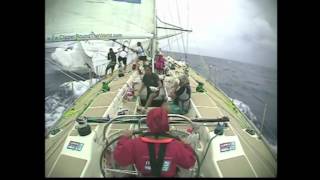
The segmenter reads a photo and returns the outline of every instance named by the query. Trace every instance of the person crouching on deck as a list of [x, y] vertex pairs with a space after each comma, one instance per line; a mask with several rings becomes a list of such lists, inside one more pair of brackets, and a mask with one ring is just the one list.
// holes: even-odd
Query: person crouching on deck
[[146, 86], [147, 90], [147, 94], [146, 101], [144, 109], [138, 109], [141, 113], [145, 113], [152, 102], [158, 95], [159, 97], [160, 87], [162, 87], [160, 80], [157, 74], [156, 73], [152, 73], [152, 70], [150, 66], [145, 66], [145, 73], [142, 80], [142, 84], [140, 89], [138, 92], [137, 96], [139, 96], [142, 91]]
[[184, 114], [188, 113], [191, 105], [191, 100], [190, 102], [191, 96], [191, 89], [189, 81], [187, 75], [183, 75], [179, 77], [179, 84], [175, 84], [173, 92], [170, 96], [174, 101], [173, 102], [170, 109], [170, 113], [177, 114]]
[[149, 132], [139, 137], [131, 139], [132, 133], [131, 131], [126, 130], [124, 135], [118, 141], [113, 154], [116, 163], [121, 166], [126, 166], [134, 164], [139, 172], [144, 176], [173, 177], [176, 175], [176, 166], [178, 165], [183, 168], [188, 169], [194, 166], [196, 158], [190, 145], [187, 144], [168, 135], [169, 127], [167, 110], [163, 107], [158, 107], [153, 109], [148, 113], [146, 122], [148, 127]]

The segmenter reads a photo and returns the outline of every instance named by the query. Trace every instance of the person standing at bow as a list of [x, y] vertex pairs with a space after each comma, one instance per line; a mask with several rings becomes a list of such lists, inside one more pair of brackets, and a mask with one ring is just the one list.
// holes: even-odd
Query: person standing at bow
[[110, 62], [107, 66], [105, 72], [106, 77], [107, 75], [107, 73], [110, 68], [111, 70], [111, 75], [112, 77], [113, 73], [116, 63], [116, 55], [111, 47], [109, 50], [108, 56], [107, 54], [107, 59], [112, 61], [110, 61]]
[[138, 61], [143, 61], [143, 64], [145, 64], [147, 60], [147, 56], [146, 55], [143, 47], [141, 43], [142, 42], [137, 42], [137, 47], [136, 52], [138, 57]]
[[124, 72], [126, 69], [127, 64], [128, 48], [124, 45], [121, 46], [123, 47], [119, 49], [118, 54], [119, 54], [118, 59], [118, 63], [121, 64], [121, 61], [123, 63], [124, 67]]

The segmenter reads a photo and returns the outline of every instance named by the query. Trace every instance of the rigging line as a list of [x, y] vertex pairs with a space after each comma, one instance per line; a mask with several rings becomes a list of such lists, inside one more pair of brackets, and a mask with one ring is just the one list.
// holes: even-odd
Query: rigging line
[[[190, 25], [189, 14], [190, 8], [189, 10], [189, 5], [190, 1], [188, 0], [187, 1], [187, 27], [189, 30], [190, 26], [189, 28]], [[186, 36], [186, 51], [189, 52], [189, 33], [187, 33]], [[188, 57], [188, 56], [187, 54], [186, 57], [186, 61]]]
[[[171, 38], [167, 38], [168, 43], [169, 51], [173, 51], [172, 50], [170, 42]], [[166, 13], [166, 20], [169, 20], [169, 15], [170, 14]], [[168, 31], [169, 31], [167, 28], [166, 33], [169, 34]], [[168, 6], [170, 6], [168, 1], [167, 4], [168, 2]]]
[[[180, 15], [179, 7], [178, 0], [176, 0], [177, 15], [179, 24], [179, 26], [181, 26], [181, 22]], [[183, 50], [185, 58], [186, 60], [186, 52], [184, 39], [184, 35], [182, 34], [181, 33], [181, 38], [182, 42]]]
[[[170, 52], [171, 51], [170, 40], [170, 38], [167, 38], [168, 45], [165, 47], [169, 47]], [[167, 17], [169, 16], [168, 13], [165, 13], [165, 15], [164, 19], [166, 20], [170, 19]], [[165, 31], [167, 35], [169, 34], [168, 31], [170, 30], [166, 29]], [[159, 19], [160, 23], [162, 21], [157, 17]], [[168, 3], [168, 2], [167, 1], [167, 3]]]
[[[45, 59], [47, 60], [58, 67], [58, 68], [63, 69], [61, 65], [48, 58]], [[69, 72], [69, 73], [74, 75], [78, 77], [83, 80], [87, 80], [86, 79], [79, 75], [73, 72]]]
[[160, 26], [155, 27], [158, 29], [167, 29], [171, 30], [180, 31], [192, 32], [192, 30], [182, 29], [173, 28]]
[[184, 29], [178, 26], [173, 25], [162, 21], [157, 15], [156, 17], [161, 23], [174, 27], [178, 29]]
[[[69, 75], [63, 71], [55, 67], [56, 69], [57, 70], [64, 74], [65, 75], [75, 81], [79, 81], [77, 79]], [[82, 84], [88, 87], [90, 86], [87, 86], [87, 85], [82, 83]]]
[[166, 39], [168, 40], [168, 43], [166, 47], [169, 47], [169, 50], [172, 51], [171, 45], [170, 44], [170, 40], [169, 39], [171, 38]]
[[[124, 45], [130, 50], [135, 52], [136, 50], [132, 48], [130, 48], [130, 45], [129, 47], [130, 43], [129, 44], [127, 47], [124, 43], [121, 43], [119, 42], [115, 39], [111, 40], [115, 43], [116, 43], [122, 46], [123, 45]], [[131, 43], [131, 38], [130, 41]]]
[[[75, 78], [69, 75], [63, 71], [58, 68], [55, 67], [56, 69], [57, 70], [64, 74], [65, 75], [73, 80], [78, 82], [80, 80], [78, 80]], [[87, 87], [91, 87], [85, 84], [80, 81], [81, 85], [82, 84]], [[54, 67], [54, 66], [53, 65], [53, 67]]]
[[188, 32], [186, 35], [182, 34], [181, 36], [182, 36], [183, 47], [184, 53], [184, 61], [188, 60], [187, 59], [188, 54], [187, 56], [188, 49], [186, 47], [186, 43], [188, 43], [184, 40], [188, 40], [184, 37], [188, 35]]
[[177, 48], [178, 52], [181, 52], [180, 43], [179, 45], [179, 40], [178, 36], [175, 36], [176, 41], [175, 39], [178, 49]]
[[[62, 66], [52, 60], [48, 58], [45, 59], [50, 61], [48, 62], [50, 62], [58, 67], [58, 68], [63, 69]], [[85, 82], [86, 79], [79, 75], [73, 72], [69, 72], [69, 73], [74, 75], [82, 80], [84, 80]]]
[[[56, 70], [60, 71], [62, 73], [73, 80], [78, 82], [78, 81], [85, 86], [90, 88], [91, 87], [85, 84], [73, 77], [69, 75], [65, 72], [62, 70], [61, 70], [58, 68], [54, 66], [52, 67], [56, 68]], [[48, 62], [50, 62], [49, 60]]]
[[80, 78], [80, 79], [85, 81], [86, 79], [74, 72], [69, 71], [71, 72], [68, 73], [75, 75], [75, 76]]
[[[167, 38], [168, 44], [170, 51], [171, 51], [170, 38]], [[169, 34], [168, 31], [170, 30], [166, 29], [166, 33]]]
[[181, 34], [181, 38], [184, 52], [185, 59], [183, 60], [185, 61], [187, 56], [186, 55], [187, 53], [186, 52], [185, 45], [184, 36], [185, 35]]
[[179, 26], [181, 26], [180, 14], [179, 9], [178, 0], [176, 0], [176, 6], [177, 12], [176, 10], [178, 19]]
[[177, 48], [178, 53], [179, 52], [181, 52], [180, 43], [179, 42], [180, 38], [179, 40], [178, 36], [175, 36], [175, 40], [174, 41], [176, 42], [178, 50]]
[[[170, 38], [167, 38], [168, 45], [166, 46], [169, 47], [169, 51], [172, 51], [171, 48], [170, 42]], [[168, 13], [164, 13], [166, 14], [165, 19], [166, 20], [170, 19], [169, 18], [169, 14]], [[166, 34], [170, 34], [167, 32], [170, 30], [166, 29]], [[168, 5], [169, 5], [169, 4], [167, 1]]]
[[[173, 38], [171, 41], [172, 43], [176, 43], [179, 42], [179, 39], [172, 37], [170, 37], [170, 39]], [[168, 39], [169, 39], [169, 38], [168, 37]]]
[[[173, 22], [175, 22], [173, 20], [173, 16], [171, 12], [171, 7], [170, 9], [171, 6], [168, 2], [168, 7], [169, 13], [168, 13], [170, 16], [170, 21]], [[179, 52], [180, 51], [180, 47], [178, 41], [178, 37], [176, 36], [173, 38], [176, 39], [172, 41], [177, 41], [177, 49], [178, 47], [177, 51]]]
[[165, 49], [170, 46], [169, 45], [169, 44], [165, 44], [167, 45], [163, 45], [162, 44], [161, 49]]

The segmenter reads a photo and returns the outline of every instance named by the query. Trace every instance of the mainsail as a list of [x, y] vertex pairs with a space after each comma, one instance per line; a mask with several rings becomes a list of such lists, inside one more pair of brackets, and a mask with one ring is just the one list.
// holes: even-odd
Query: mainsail
[[[45, 7], [45, 43], [49, 44], [62, 42], [77, 41], [76, 45], [81, 49], [76, 52], [76, 48], [65, 52], [63, 47], [55, 51], [52, 58], [66, 69], [77, 72], [88, 67], [84, 63], [89, 65], [94, 72], [98, 75], [103, 75], [105, 67], [107, 62], [105, 57], [109, 48], [114, 46], [113, 41], [103, 42], [99, 43], [99, 40], [129, 40], [131, 48], [135, 47], [136, 42], [141, 41], [147, 51], [152, 46], [150, 43], [151, 39], [155, 37], [156, 22], [155, 13], [155, 0], [46, 0]], [[58, 58], [61, 57], [69, 57], [69, 54], [82, 54], [82, 56], [77, 58]], [[92, 43], [87, 43], [89, 39]], [[100, 47], [100, 43], [105, 44]], [[80, 53], [78, 51], [84, 51]]]
[[155, 0], [46, 0], [45, 7], [45, 38], [46, 42], [78, 41], [87, 40], [98, 40], [121, 39], [137, 39], [152, 38], [155, 32]]

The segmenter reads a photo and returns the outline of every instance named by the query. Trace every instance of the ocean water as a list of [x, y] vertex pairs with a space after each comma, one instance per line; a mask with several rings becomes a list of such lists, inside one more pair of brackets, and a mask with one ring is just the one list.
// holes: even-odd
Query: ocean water
[[250, 120], [254, 123], [257, 128], [261, 128], [263, 120], [263, 113], [266, 105], [266, 110], [262, 133], [273, 147], [277, 148], [277, 70], [271, 68], [224, 59], [211, 57], [188, 54], [187, 58], [181, 53], [167, 52], [165, 53], [179, 59], [186, 59], [186, 60], [187, 64], [208, 80], [214, 83], [228, 95], [240, 109], [241, 111], [245, 113]]
[[[56, 47], [47, 47], [45, 50], [45, 126], [48, 128], [52, 127], [62, 115], [65, 110], [73, 104], [73, 102], [85, 92], [93, 85], [99, 81], [97, 77], [90, 80], [90, 75], [88, 69], [88, 73], [81, 74], [77, 73], [72, 73], [64, 71], [63, 72], [54, 64], [52, 62], [56, 63], [51, 56], [53, 52], [55, 52]], [[127, 63], [130, 63], [131, 59], [133, 58], [131, 53], [129, 53]], [[57, 47], [68, 47], [58, 44]], [[117, 69], [117, 66], [114, 68]]]
[[[188, 54], [187, 57], [186, 62], [195, 70], [210, 81], [214, 83], [228, 95], [240, 109], [242, 111], [250, 118], [257, 128], [261, 128], [262, 122], [262, 118], [265, 104], [267, 104], [265, 119], [262, 132], [271, 145], [275, 148], [277, 147], [277, 70], [265, 67], [228, 60], [210, 57]], [[45, 93], [46, 97], [45, 102], [45, 119], [47, 128], [51, 126], [60, 118], [62, 114], [72, 103], [76, 99], [89, 88], [89, 74], [84, 74], [80, 75], [82, 78], [76, 76], [72, 76], [77, 80], [74, 80], [57, 70], [57, 68], [46, 60], [45, 73]], [[165, 54], [170, 55], [178, 59], [184, 58], [184, 55], [180, 53], [165, 52]], [[51, 53], [54, 52], [55, 48], [46, 48], [46, 59], [51, 59]], [[91, 83], [92, 85], [98, 80], [94, 79]]]
[[92, 85], [96, 83], [99, 79], [94, 79], [90, 82], [89, 77], [90, 78], [89, 74], [79, 74], [75, 75], [67, 72], [63, 72], [74, 78], [72, 79], [64, 74], [58, 70], [57, 66], [50, 63], [51, 57], [51, 53], [54, 52], [55, 48], [46, 48], [45, 55], [46, 60], [45, 67], [45, 97], [46, 95], [45, 102], [45, 123], [46, 127], [51, 127], [62, 115], [65, 110], [72, 105], [72, 103], [86, 91], [90, 87], [90, 83]]

